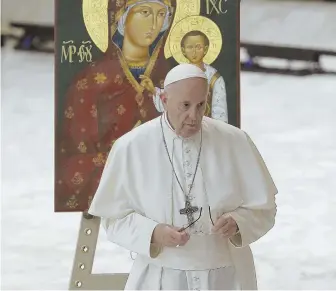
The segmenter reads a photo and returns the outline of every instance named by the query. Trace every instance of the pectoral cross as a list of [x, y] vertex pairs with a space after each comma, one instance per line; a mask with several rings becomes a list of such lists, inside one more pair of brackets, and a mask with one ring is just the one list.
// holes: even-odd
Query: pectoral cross
[[180, 210], [180, 214], [183, 215], [187, 215], [188, 223], [190, 224], [194, 222], [193, 214], [199, 210], [199, 208], [195, 206], [194, 205], [193, 207], [189, 201], [186, 201], [185, 204], [185, 208], [181, 209]]

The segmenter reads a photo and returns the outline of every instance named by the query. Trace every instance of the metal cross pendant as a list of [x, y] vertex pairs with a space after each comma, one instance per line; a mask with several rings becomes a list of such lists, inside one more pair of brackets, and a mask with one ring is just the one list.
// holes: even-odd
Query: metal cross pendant
[[190, 224], [194, 222], [193, 214], [199, 210], [199, 208], [195, 206], [191, 206], [191, 203], [188, 201], [186, 201], [185, 204], [185, 208], [181, 209], [180, 210], [180, 214], [183, 215], [187, 215], [188, 223]]

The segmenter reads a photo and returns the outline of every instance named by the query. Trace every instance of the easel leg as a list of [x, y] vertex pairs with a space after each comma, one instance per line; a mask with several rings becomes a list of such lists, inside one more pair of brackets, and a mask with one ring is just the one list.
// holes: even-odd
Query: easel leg
[[129, 274], [92, 274], [92, 269], [99, 232], [100, 226], [100, 218], [84, 213], [83, 214], [81, 220], [80, 227], [76, 249], [73, 267], [69, 286], [69, 290], [123, 290]]

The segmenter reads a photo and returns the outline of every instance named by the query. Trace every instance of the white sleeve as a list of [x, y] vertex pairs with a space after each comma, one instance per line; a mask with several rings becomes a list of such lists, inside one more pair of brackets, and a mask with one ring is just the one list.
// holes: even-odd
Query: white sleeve
[[[237, 247], [244, 247], [258, 240], [274, 227], [277, 210], [276, 199], [277, 189], [263, 159], [254, 143], [247, 133], [245, 133], [248, 147], [244, 149], [246, 152], [251, 151], [250, 155], [251, 159], [247, 159], [241, 163], [241, 167], [244, 172], [243, 175], [250, 178], [251, 182], [255, 182], [257, 186], [253, 186], [254, 183], [241, 184], [242, 189], [246, 192], [246, 196], [243, 198], [244, 202], [242, 206], [229, 213], [236, 222], [240, 232], [230, 239], [232, 244]], [[254, 167], [247, 167], [246, 164], [254, 164]], [[264, 193], [259, 197], [258, 197], [260, 193]], [[252, 196], [250, 200], [248, 196]]]
[[220, 76], [215, 82], [212, 94], [212, 112], [211, 117], [225, 122], [228, 123], [228, 118], [227, 99], [226, 88], [224, 80], [222, 76]]
[[152, 235], [154, 230], [158, 223], [146, 217], [138, 207], [136, 200], [137, 199], [132, 192], [131, 184], [128, 180], [129, 155], [127, 150], [127, 146], [119, 146], [119, 140], [117, 140], [113, 147], [107, 159], [99, 185], [88, 212], [93, 215], [102, 218], [102, 223], [106, 231], [108, 240], [133, 252], [146, 256], [154, 257], [158, 255], [156, 247], [151, 244]]
[[277, 210], [276, 207], [272, 209], [262, 210], [254, 210], [243, 208], [239, 208], [234, 211], [229, 213], [236, 222], [240, 231], [234, 236], [230, 238], [230, 242], [236, 247], [244, 247], [256, 241], [266, 234], [270, 230], [272, 229], [275, 223], [275, 218]]
[[160, 94], [161, 94], [163, 90], [159, 88], [155, 87], [156, 94], [154, 95], [153, 96], [153, 100], [155, 107], [158, 112], [163, 112], [164, 110], [163, 104], [161, 98], [160, 99]]
[[159, 247], [151, 243], [152, 235], [154, 230], [158, 223], [147, 218], [134, 212], [133, 212], [122, 218], [114, 220], [110, 218], [102, 220], [102, 224], [106, 231], [107, 237], [108, 240], [132, 252], [145, 256], [154, 258], [158, 255], [160, 251]]

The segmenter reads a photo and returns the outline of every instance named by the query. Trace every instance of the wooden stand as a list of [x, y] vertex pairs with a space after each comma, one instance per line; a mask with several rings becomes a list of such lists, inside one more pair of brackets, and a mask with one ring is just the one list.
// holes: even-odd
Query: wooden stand
[[69, 286], [69, 290], [123, 290], [125, 286], [128, 276], [128, 274], [92, 274], [92, 269], [98, 237], [100, 226], [100, 217], [95, 217], [87, 213], [83, 213], [81, 220], [80, 227], [75, 254], [72, 272]]

